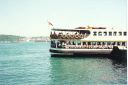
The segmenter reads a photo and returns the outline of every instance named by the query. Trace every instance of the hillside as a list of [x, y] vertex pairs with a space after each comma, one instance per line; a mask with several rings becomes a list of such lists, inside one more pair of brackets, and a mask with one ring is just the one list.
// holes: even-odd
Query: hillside
[[2, 35], [4, 34], [0, 35], [0, 41], [12, 41], [12, 42], [17, 40], [21, 38], [22, 38], [24, 37], [13, 35]]

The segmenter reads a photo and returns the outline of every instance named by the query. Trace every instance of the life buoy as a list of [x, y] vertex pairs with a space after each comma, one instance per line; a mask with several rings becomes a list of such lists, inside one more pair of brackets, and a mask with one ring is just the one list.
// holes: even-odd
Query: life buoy
[[63, 39], [63, 35], [60, 35], [60, 39]]
[[80, 37], [77, 35], [75, 35], [75, 38], [78, 39]]
[[64, 35], [63, 34], [62, 39], [65, 39], [67, 37]]
[[53, 39], [55, 39], [55, 35], [52, 35]]
[[81, 34], [80, 37], [83, 38], [84, 38], [83, 34]]
[[61, 39], [61, 35], [58, 35], [58, 39]]
[[68, 39], [69, 39], [69, 35], [66, 35], [65, 38]]
[[78, 38], [80, 38], [80, 35], [78, 35]]
[[68, 39], [71, 39], [71, 37], [72, 36], [68, 35]]
[[55, 39], [57, 39], [59, 37], [56, 35], [54, 35]]
[[70, 35], [70, 38], [73, 39], [75, 37], [72, 35]]
[[50, 38], [52, 39], [53, 38], [51, 33]]

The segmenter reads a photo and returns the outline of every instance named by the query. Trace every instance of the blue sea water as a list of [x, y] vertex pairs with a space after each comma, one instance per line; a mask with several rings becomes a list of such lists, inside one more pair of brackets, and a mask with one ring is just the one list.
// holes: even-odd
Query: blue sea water
[[123, 84], [123, 85], [127, 83], [127, 67], [126, 62], [122, 61], [119, 61], [106, 58], [100, 57], [95, 56], [91, 58], [87, 56], [83, 57], [51, 57], [49, 50], [50, 46], [50, 43], [46, 42], [35, 43], [33, 42], [29, 42], [27, 43], [14, 43], [4, 44], [0, 44], [0, 85], [100, 85], [112, 85], [116, 84], [120, 85]]

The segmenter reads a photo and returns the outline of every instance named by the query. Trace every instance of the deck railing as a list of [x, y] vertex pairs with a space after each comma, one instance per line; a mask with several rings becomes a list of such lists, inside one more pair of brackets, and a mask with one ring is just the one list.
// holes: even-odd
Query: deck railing
[[52, 39], [83, 39], [83, 38], [88, 36], [86, 34], [86, 36], [83, 34], [75, 34], [77, 35], [73, 34], [75, 35], [69, 34], [64, 34], [66, 35], [62, 34], [57, 34], [59, 35], [55, 34], [51, 34], [50, 37]]
[[65, 48], [68, 49], [112, 49], [113, 47], [113, 45], [74, 45], [76, 46], [72, 45], [66, 45]]
[[[53, 48], [64, 48], [64, 49], [113, 49], [113, 48], [115, 45], [66, 45], [65, 43], [64, 45], [55, 45], [55, 44], [52, 44], [51, 47], [53, 47]], [[118, 46], [120, 49], [127, 49], [127, 46]], [[117, 46], [117, 45], [116, 45]]]

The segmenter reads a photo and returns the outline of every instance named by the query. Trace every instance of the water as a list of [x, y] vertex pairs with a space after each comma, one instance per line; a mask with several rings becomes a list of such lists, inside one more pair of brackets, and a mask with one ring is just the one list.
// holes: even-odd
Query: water
[[71, 58], [65, 57], [66, 58], [62, 57], [61, 58], [57, 57], [51, 57], [49, 51], [50, 46], [49, 43], [43, 42], [39, 43], [16, 43], [4, 44], [0, 44], [0, 85], [94, 85], [99, 84], [104, 85], [111, 85], [116, 84], [120, 85], [122, 84], [126, 84], [127, 82], [126, 77], [127, 79], [127, 69], [126, 62], [119, 61], [113, 60], [106, 58], [100, 58], [95, 56], [94, 58], [90, 58], [86, 56], [84, 57], [74, 57], [76, 58], [70, 57]]

